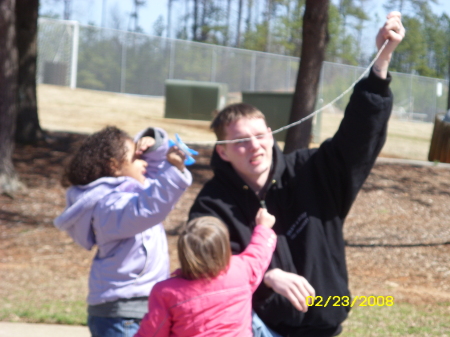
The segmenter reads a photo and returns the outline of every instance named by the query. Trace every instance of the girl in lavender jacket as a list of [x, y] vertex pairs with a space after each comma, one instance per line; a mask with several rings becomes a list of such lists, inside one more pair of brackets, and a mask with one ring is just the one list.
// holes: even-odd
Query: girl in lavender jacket
[[124, 132], [114, 127], [108, 127], [87, 138], [75, 155], [66, 170], [65, 181], [72, 186], [68, 189], [66, 197], [66, 209], [53, 221], [56, 227], [67, 232], [78, 244], [88, 250], [97, 244], [97, 252], [92, 264], [89, 280], [88, 311], [88, 325], [93, 337], [131, 336], [138, 330], [140, 321], [148, 309], [148, 295], [156, 282], [166, 279], [169, 275], [169, 262], [167, 242], [162, 222], [169, 213], [179, 198], [192, 181], [191, 173], [184, 168], [184, 156], [180, 150], [175, 147], [169, 149], [167, 133], [160, 128], [150, 128], [137, 135], [134, 141]]
[[228, 229], [218, 218], [207, 216], [197, 218], [188, 223], [178, 242], [178, 254], [182, 270], [175, 272], [176, 276], [155, 285], [149, 297], [149, 312], [143, 319], [139, 330], [135, 337], [155, 337], [182, 336], [186, 337], [215, 336], [226, 337], [235, 336], [252, 337], [252, 295], [260, 283], [269, 264], [276, 245], [276, 236], [272, 228], [275, 218], [264, 209], [260, 209], [255, 220], [256, 225], [250, 243], [240, 255], [231, 256], [231, 252]]

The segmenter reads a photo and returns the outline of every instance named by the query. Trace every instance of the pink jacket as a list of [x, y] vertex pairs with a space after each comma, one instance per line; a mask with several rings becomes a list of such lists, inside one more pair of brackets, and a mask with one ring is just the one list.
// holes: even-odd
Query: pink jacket
[[193, 280], [187, 280], [180, 277], [174, 277], [156, 284], [151, 292], [149, 299], [149, 312], [143, 319], [138, 332], [134, 337], [167, 336], [252, 336], [251, 325], [252, 295], [260, 283], [269, 264], [276, 245], [276, 236], [272, 229], [259, 225], [254, 230], [251, 241], [243, 253], [232, 257], [228, 269], [212, 280], [203, 279]]

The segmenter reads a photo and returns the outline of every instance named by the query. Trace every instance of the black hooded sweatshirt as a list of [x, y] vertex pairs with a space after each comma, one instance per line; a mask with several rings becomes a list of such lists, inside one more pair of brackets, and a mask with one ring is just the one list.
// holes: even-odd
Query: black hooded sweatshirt
[[[278, 236], [278, 244], [269, 268], [279, 268], [305, 277], [315, 289], [316, 295], [324, 297], [324, 303], [331, 296], [331, 302], [326, 307], [310, 306], [306, 314], [296, 310], [287, 299], [265, 286], [263, 281], [253, 296], [253, 308], [266, 324], [284, 336], [331, 336], [340, 330], [340, 324], [347, 318], [349, 306], [333, 306], [340, 297], [349, 296], [348, 281], [343, 233], [343, 223], [356, 196], [368, 175], [385, 141], [388, 121], [392, 109], [393, 97], [389, 88], [390, 76], [384, 81], [371, 72], [368, 77], [360, 81], [356, 86], [345, 111], [345, 115], [334, 137], [324, 142], [318, 149], [298, 150], [285, 155], [275, 143], [273, 151], [273, 164], [264, 199], [268, 212], [276, 217], [274, 229]], [[207, 215], [217, 216], [229, 227], [231, 247], [234, 254], [241, 253], [249, 244], [256, 214], [261, 205], [261, 200], [236, 173], [234, 169], [214, 151], [211, 162], [215, 177], [206, 183], [196, 199], [190, 211], [189, 219]]]

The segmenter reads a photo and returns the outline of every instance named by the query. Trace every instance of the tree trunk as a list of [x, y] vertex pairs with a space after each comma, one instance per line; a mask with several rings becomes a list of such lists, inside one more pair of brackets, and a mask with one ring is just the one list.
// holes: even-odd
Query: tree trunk
[[344, 38], [346, 36], [347, 28], [347, 15], [349, 8], [351, 5], [349, 1], [344, 0], [340, 0], [339, 5], [339, 12], [342, 18], [342, 24], [343, 30], [342, 34]]
[[185, 39], [188, 39], [188, 30], [189, 12], [189, 0], [185, 0], [185, 15], [184, 26], [184, 30], [186, 35]]
[[270, 52], [271, 46], [271, 29], [272, 9], [272, 1], [274, 0], [266, 0], [266, 23], [265, 21], [266, 27], [266, 36], [265, 47], [264, 51], [266, 52]]
[[247, 12], [246, 27], [246, 31], [247, 35], [251, 30], [252, 24], [252, 18], [253, 4], [253, 0], [248, 0], [247, 7]]
[[240, 46], [241, 32], [241, 28], [242, 10], [242, 4], [243, 6], [242, 0], [239, 0], [238, 5], [238, 11], [237, 26], [236, 43], [236, 47], [239, 48]]
[[16, 10], [15, 8], [16, 23], [15, 23], [19, 65], [18, 76], [17, 115], [17, 121], [15, 137], [16, 142], [29, 144], [34, 143], [38, 140], [43, 138], [43, 133], [39, 124], [36, 91], [36, 73], [37, 51], [37, 30], [38, 10], [39, 0], [16, 0]]
[[168, 13], [167, 30], [167, 38], [170, 38], [171, 28], [171, 24], [172, 6], [172, 1], [174, 0], [168, 0]]
[[70, 20], [72, 11], [71, 4], [72, 6], [72, 0], [64, 0], [64, 14], [63, 16], [64, 20]]
[[193, 24], [192, 29], [193, 37], [193, 41], [198, 41], [197, 33], [198, 27], [198, 0], [194, 0], [193, 11]]
[[230, 44], [230, 25], [231, 7], [231, 0], [227, 0], [226, 18], [226, 43], [225, 43], [228, 47]]
[[[303, 20], [302, 47], [301, 58], [291, 112], [290, 119], [290, 123], [297, 121], [313, 112], [316, 101], [321, 69], [325, 56], [325, 51], [329, 38], [327, 29], [329, 0], [307, 0]], [[310, 119], [288, 130], [285, 143], [284, 153], [288, 153], [300, 148], [308, 148], [311, 136], [312, 119]]]
[[16, 105], [18, 61], [18, 55], [16, 43], [15, 22], [15, 0], [4, 0], [0, 2], [0, 108], [0, 193], [10, 193], [17, 189], [18, 185], [18, 180], [14, 168], [12, 160], [12, 156], [14, 148], [14, 136], [17, 110]]
[[203, 42], [207, 40], [208, 34], [207, 24], [209, 4], [207, 0], [203, 0], [203, 9], [201, 19], [200, 28], [200, 32], [199, 41]]

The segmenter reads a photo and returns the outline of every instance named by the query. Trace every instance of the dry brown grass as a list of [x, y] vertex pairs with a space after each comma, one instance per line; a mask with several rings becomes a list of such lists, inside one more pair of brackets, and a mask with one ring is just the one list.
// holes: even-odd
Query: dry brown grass
[[159, 97], [152, 98], [80, 89], [71, 90], [70, 88], [50, 85], [39, 85], [38, 90], [38, 97], [39, 115], [41, 126], [45, 129], [55, 131], [65, 131], [89, 133], [95, 132], [108, 125], [116, 125], [133, 135], [144, 128], [150, 126], [156, 126], [164, 128], [172, 137], [177, 132], [183, 140], [214, 140], [214, 135], [209, 129], [209, 121], [199, 121], [168, 119], [164, 119], [164, 99]]
[[[386, 157], [401, 158], [419, 160], [427, 160], [428, 154], [433, 128], [433, 124], [429, 123], [399, 120], [394, 117], [389, 120], [388, 131], [388, 137], [386, 143], [383, 148], [381, 155]], [[333, 136], [336, 131], [343, 116], [342, 112], [335, 112], [335, 110], [329, 109], [324, 112], [322, 118], [321, 137], [321, 141]]]
[[[177, 132], [186, 141], [214, 141], [214, 135], [209, 129], [209, 121], [202, 121], [171, 119], [164, 118], [164, 97], [144, 97], [80, 89], [73, 90], [66, 87], [47, 85], [39, 85], [38, 91], [39, 117], [43, 128], [55, 131], [68, 131], [90, 133], [97, 131], [107, 125], [115, 124], [132, 135], [148, 126], [158, 126], [164, 128], [171, 137]], [[399, 120], [391, 118], [388, 131], [388, 137], [381, 156], [422, 160], [427, 160], [428, 151], [433, 127], [432, 123], [423, 123]], [[321, 132], [321, 141], [332, 136], [337, 129], [342, 118], [342, 113], [331, 109], [323, 113]], [[232, 100], [237, 101], [233, 95]]]
[[[432, 167], [424, 168], [402, 165], [376, 165], [360, 193], [346, 221], [345, 236], [350, 243], [367, 244], [369, 247], [347, 247], [347, 259], [351, 289], [354, 295], [395, 296], [396, 305], [390, 308], [354, 308], [346, 325], [344, 336], [450, 336], [449, 314], [450, 310], [450, 245], [407, 247], [389, 247], [382, 244], [419, 244], [447, 242], [450, 237], [448, 216], [450, 204], [448, 203], [450, 170]], [[85, 302], [89, 266], [94, 252], [87, 252], [75, 245], [69, 237], [52, 226], [52, 220], [64, 207], [64, 190], [58, 183], [62, 163], [70, 150], [69, 138], [82, 137], [78, 135], [69, 135], [65, 141], [36, 147], [18, 145], [15, 155], [15, 163], [21, 179], [28, 186], [28, 190], [17, 195], [15, 200], [0, 194], [0, 298], [0, 320], [11, 320], [76, 323], [81, 324], [85, 319]], [[163, 119], [163, 99], [139, 97], [43, 85], [38, 90], [41, 124], [44, 129], [91, 133], [109, 124], [115, 124], [132, 134], [149, 125], [161, 126], [171, 134], [178, 132], [186, 140], [214, 140], [208, 128], [208, 122]], [[423, 123], [408, 123], [391, 120], [388, 143], [383, 151], [386, 156], [408, 157], [408, 151], [415, 154], [408, 158], [424, 159], [427, 149], [427, 140], [431, 134], [431, 125]], [[202, 185], [213, 174], [208, 168], [209, 154], [206, 149], [200, 149], [199, 165], [192, 169], [195, 179], [193, 186], [185, 193], [165, 222], [170, 247], [174, 247], [177, 237], [177, 229], [185, 220], [189, 208]], [[341, 118], [339, 114], [324, 114], [322, 133], [324, 137], [333, 135]], [[171, 248], [171, 268], [177, 268], [176, 250]]]

